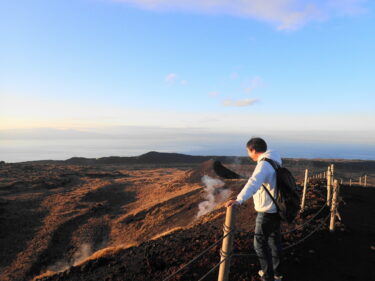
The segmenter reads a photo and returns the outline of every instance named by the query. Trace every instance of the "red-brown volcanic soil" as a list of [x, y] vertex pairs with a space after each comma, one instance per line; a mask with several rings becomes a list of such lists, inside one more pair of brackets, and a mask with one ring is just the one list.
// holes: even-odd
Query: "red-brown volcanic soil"
[[[203, 175], [215, 176], [212, 170], [212, 160], [199, 165], [191, 165], [191, 169], [169, 167], [165, 168], [135, 167], [127, 165], [80, 165], [25, 163], [0, 165], [0, 281], [37, 280], [162, 280], [186, 263], [221, 237], [225, 213], [224, 202], [218, 202], [214, 211], [197, 219], [198, 206], [205, 198], [204, 185], [201, 180]], [[329, 233], [326, 225], [306, 240], [286, 252], [284, 259], [286, 275], [284, 281], [324, 281], [375, 280], [375, 187], [341, 186], [342, 199], [339, 211], [342, 221], [337, 223], [336, 233]], [[236, 228], [235, 252], [252, 252], [252, 237], [255, 215], [251, 199], [238, 212]], [[219, 261], [219, 244], [171, 280], [197, 280]], [[255, 257], [232, 257], [230, 280], [260, 280], [256, 275], [259, 268]], [[295, 221], [299, 225], [314, 215], [324, 203], [326, 197], [324, 183], [316, 179], [309, 187], [306, 211]], [[284, 245], [288, 246], [302, 239], [318, 226], [327, 213], [325, 209], [312, 223], [300, 230], [284, 236]], [[368, 183], [372, 184], [373, 169], [342, 167], [341, 171], [337, 165], [337, 174], [344, 178], [365, 174], [369, 175]], [[287, 163], [301, 183], [306, 162], [296, 161]], [[240, 180], [225, 180], [224, 189], [231, 189], [234, 196], [246, 181]], [[226, 165], [242, 175], [250, 174], [253, 166]], [[217, 280], [217, 270], [208, 276], [205, 280]], [[315, 167], [317, 173], [323, 170], [321, 166]], [[290, 230], [293, 226], [283, 226], [284, 230]], [[309, 169], [314, 169], [314, 164], [310, 164]]]

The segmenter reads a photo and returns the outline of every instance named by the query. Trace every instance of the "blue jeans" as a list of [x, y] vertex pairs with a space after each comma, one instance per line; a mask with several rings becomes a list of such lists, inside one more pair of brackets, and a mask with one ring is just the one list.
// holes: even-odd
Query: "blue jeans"
[[265, 213], [259, 212], [257, 215], [256, 221], [254, 241], [254, 248], [256, 252], [259, 259], [261, 268], [264, 273], [264, 279], [267, 281], [274, 281], [274, 275], [282, 275], [280, 271], [281, 251], [280, 216], [276, 213]]

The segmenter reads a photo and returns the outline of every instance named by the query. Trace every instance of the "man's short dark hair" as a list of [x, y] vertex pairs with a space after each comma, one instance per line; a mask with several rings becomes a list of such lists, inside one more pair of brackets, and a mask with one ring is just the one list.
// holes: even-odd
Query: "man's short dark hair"
[[261, 138], [251, 138], [247, 143], [247, 145], [246, 145], [248, 149], [253, 149], [257, 152], [265, 152], [267, 149], [267, 145], [265, 141]]

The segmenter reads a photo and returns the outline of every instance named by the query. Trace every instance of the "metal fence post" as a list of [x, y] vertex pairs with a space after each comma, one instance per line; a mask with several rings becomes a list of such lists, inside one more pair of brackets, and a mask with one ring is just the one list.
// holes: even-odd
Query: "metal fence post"
[[307, 187], [308, 170], [308, 169], [305, 170], [305, 175], [304, 184], [303, 193], [301, 205], [301, 212], [303, 212], [305, 204], [306, 191]]
[[228, 281], [229, 274], [230, 268], [230, 264], [232, 249], [234, 235], [235, 221], [237, 208], [234, 204], [233, 206], [228, 207], [226, 211], [226, 215], [224, 227], [224, 234], [225, 238], [223, 239], [221, 252], [220, 253], [221, 258], [220, 261], [221, 262], [219, 270], [218, 281]]
[[333, 193], [331, 209], [330, 224], [329, 228], [330, 232], [334, 232], [335, 230], [335, 222], [337, 211], [337, 201], [339, 190], [339, 185], [337, 180], [334, 181], [333, 189]]

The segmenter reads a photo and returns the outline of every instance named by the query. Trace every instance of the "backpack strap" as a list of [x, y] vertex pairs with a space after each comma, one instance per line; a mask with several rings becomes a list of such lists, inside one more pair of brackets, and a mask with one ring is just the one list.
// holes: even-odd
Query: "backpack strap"
[[279, 167], [280, 169], [280, 165], [275, 161], [271, 159], [267, 158], [265, 158], [261, 159], [269, 163], [275, 170], [276, 172], [278, 169]]
[[272, 200], [276, 207], [278, 212], [279, 212], [279, 208], [280, 209], [275, 199], [271, 194], [267, 187], [263, 184], [262, 185], [262, 186], [265, 190]]
[[[277, 162], [271, 159], [267, 158], [263, 158], [261, 161], [263, 160], [269, 163], [275, 170], [275, 172], [277, 171], [280, 166]], [[269, 195], [273, 202], [276, 206], [278, 213], [280, 209], [275, 199], [271, 194], [267, 187], [263, 184], [262, 185], [263, 187], [266, 191], [268, 195]], [[277, 188], [276, 186], [275, 188]]]

